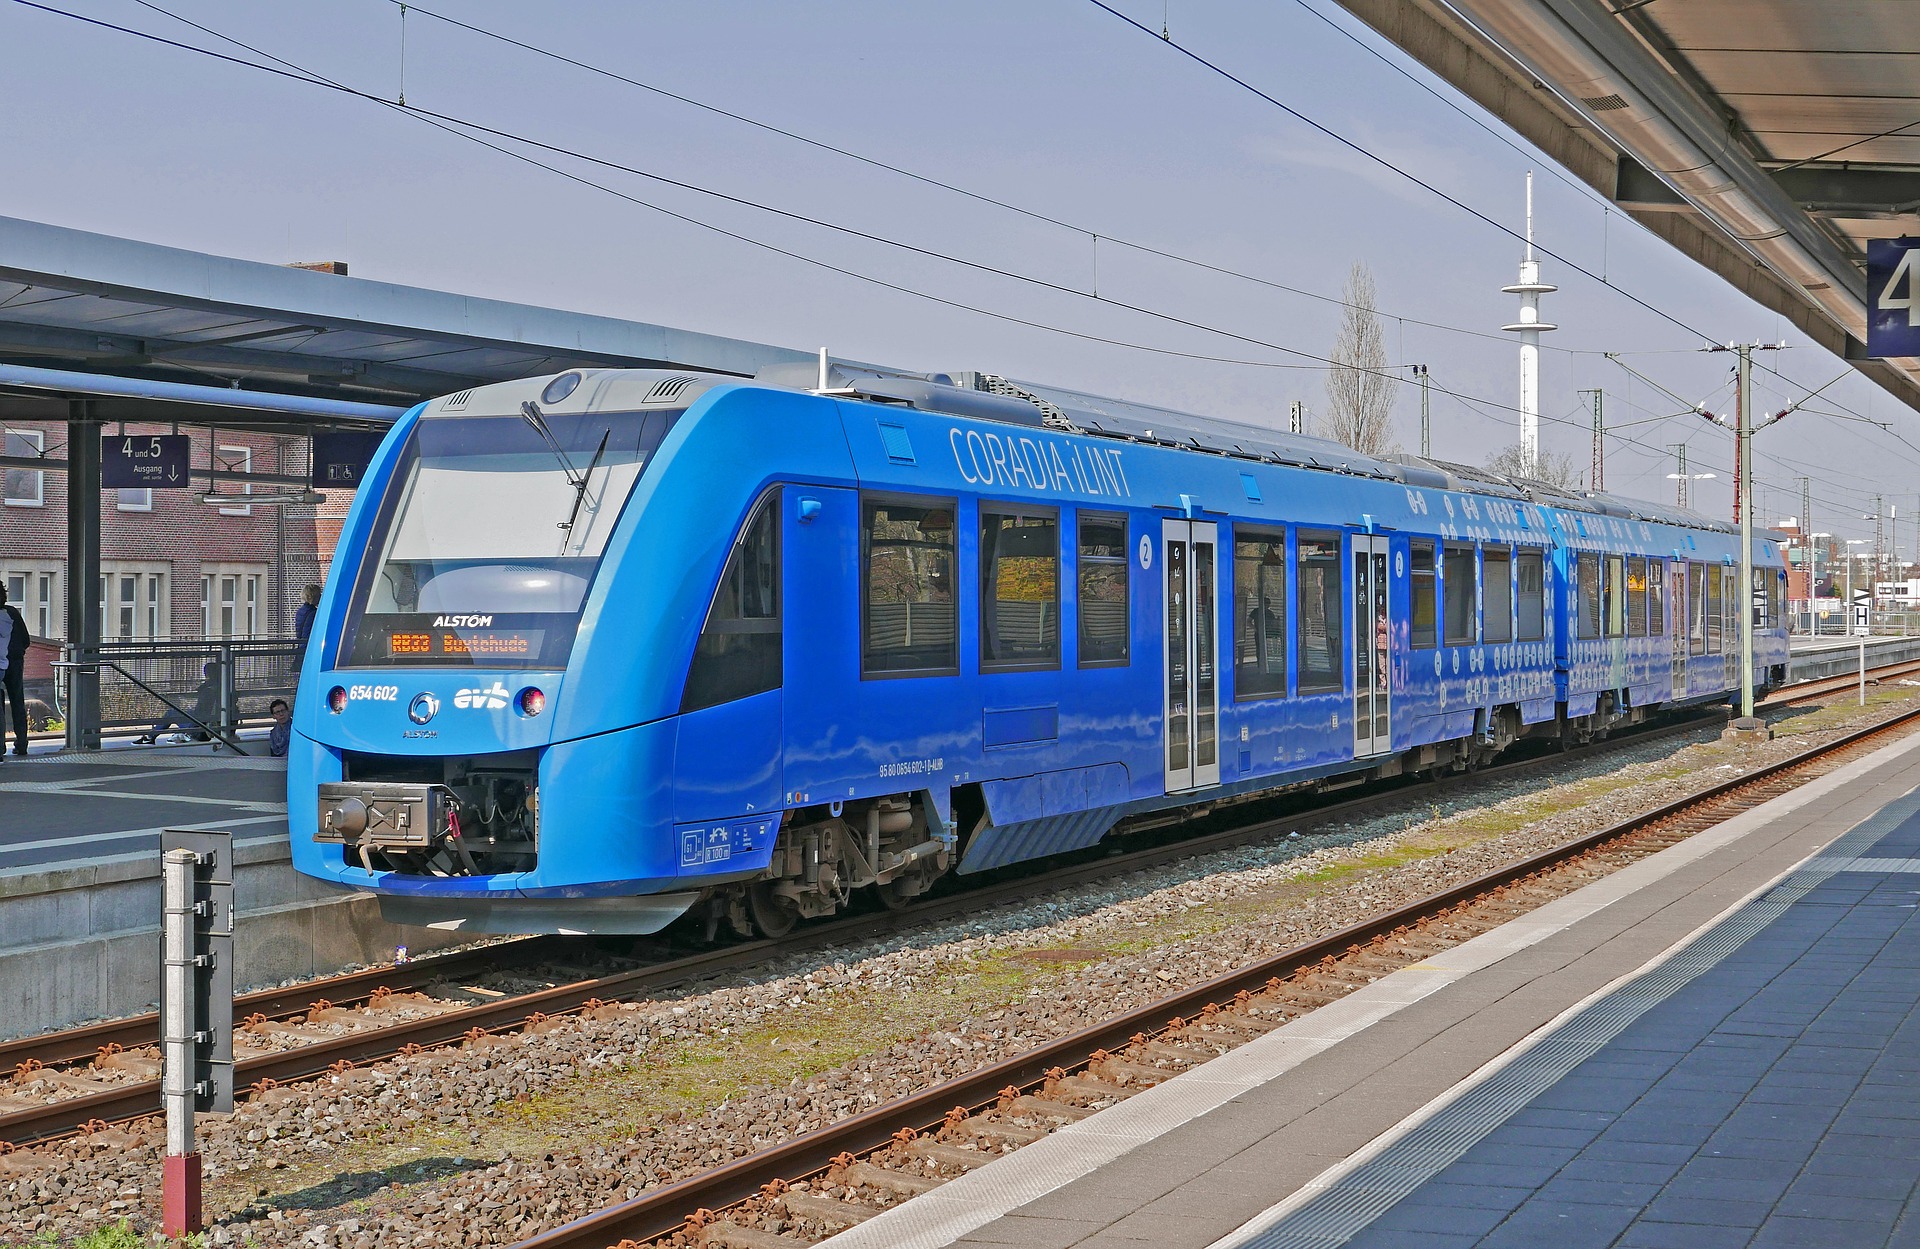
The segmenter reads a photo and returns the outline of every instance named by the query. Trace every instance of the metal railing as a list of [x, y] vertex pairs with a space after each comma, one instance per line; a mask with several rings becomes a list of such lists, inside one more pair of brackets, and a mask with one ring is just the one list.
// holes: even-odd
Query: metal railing
[[[185, 720], [185, 732], [203, 732], [239, 750], [232, 736], [242, 724], [264, 718], [275, 697], [291, 699], [297, 685], [300, 648], [288, 638], [177, 640], [107, 641], [91, 647], [66, 646], [56, 667], [55, 693], [68, 749], [94, 749], [102, 732], [152, 727], [169, 719]], [[73, 713], [90, 700], [72, 698], [75, 681], [97, 682], [97, 719], [89, 725]], [[201, 710], [200, 688], [209, 678], [216, 683], [208, 706]]]

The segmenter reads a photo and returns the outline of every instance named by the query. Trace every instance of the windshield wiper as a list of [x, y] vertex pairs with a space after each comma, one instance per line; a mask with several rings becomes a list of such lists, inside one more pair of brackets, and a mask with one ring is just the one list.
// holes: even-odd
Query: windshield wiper
[[[573, 504], [568, 517], [559, 527], [568, 532], [569, 537], [587, 491], [592, 474], [602, 458], [610, 437], [611, 429], [605, 430], [596, 450], [583, 475], [574, 483], [575, 493]], [[565, 553], [565, 543], [563, 539], [562, 555]]]
[[[538, 406], [533, 401], [524, 401], [521, 406], [521, 414], [543, 439], [560, 464], [568, 482], [578, 492], [584, 490], [584, 480], [577, 471], [547, 424]], [[558, 527], [567, 528], [571, 521]]]

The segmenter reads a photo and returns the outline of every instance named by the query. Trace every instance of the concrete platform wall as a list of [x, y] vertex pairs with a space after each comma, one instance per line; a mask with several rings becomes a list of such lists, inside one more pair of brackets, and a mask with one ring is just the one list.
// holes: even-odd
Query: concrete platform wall
[[[161, 892], [158, 856], [119, 856], [96, 864], [0, 873], [0, 1039], [22, 1036], [98, 1018], [123, 1016], [155, 1008], [159, 994]], [[341, 892], [294, 873], [285, 844], [259, 843], [235, 846], [236, 993], [293, 979], [334, 973], [349, 966], [390, 962], [398, 945], [417, 953], [466, 942], [471, 935], [392, 925], [382, 919], [373, 895]]]
[[[1794, 645], [1789, 668], [1792, 680], [1815, 680], [1859, 671], [1858, 639], [1821, 638]], [[1867, 667], [1920, 658], [1920, 637], [1868, 638], [1867, 643]]]

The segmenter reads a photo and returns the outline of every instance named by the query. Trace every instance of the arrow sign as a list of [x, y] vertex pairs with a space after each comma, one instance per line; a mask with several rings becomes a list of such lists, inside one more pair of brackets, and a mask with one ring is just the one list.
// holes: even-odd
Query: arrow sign
[[152, 435], [106, 434], [102, 436], [102, 489], [185, 489], [191, 486], [189, 467], [190, 436], [182, 434]]

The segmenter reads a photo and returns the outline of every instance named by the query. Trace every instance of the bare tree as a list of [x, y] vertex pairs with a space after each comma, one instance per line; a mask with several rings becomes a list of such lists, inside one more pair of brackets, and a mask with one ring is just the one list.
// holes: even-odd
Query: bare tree
[[1509, 476], [1538, 481], [1562, 489], [1583, 490], [1583, 474], [1580, 467], [1571, 455], [1557, 454], [1542, 447], [1539, 452], [1538, 462], [1531, 473], [1527, 472], [1523, 444], [1516, 442], [1498, 452], [1485, 463], [1488, 470]]
[[1331, 354], [1335, 363], [1326, 380], [1328, 408], [1322, 422], [1325, 435], [1367, 455], [1385, 454], [1394, 448], [1390, 415], [1396, 394], [1396, 379], [1389, 375], [1381, 320], [1376, 310], [1375, 284], [1368, 266], [1356, 261], [1349, 272], [1343, 295], [1345, 304], [1340, 329]]

